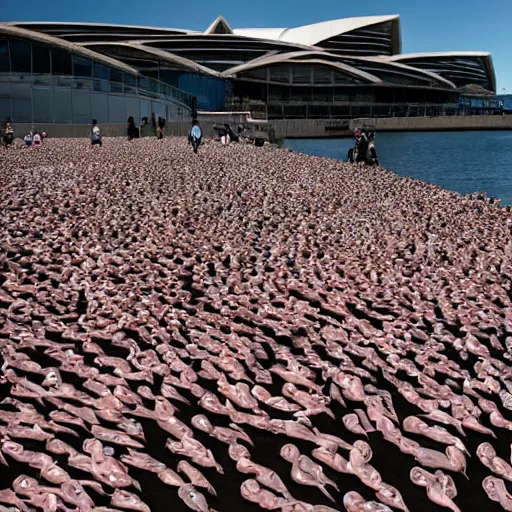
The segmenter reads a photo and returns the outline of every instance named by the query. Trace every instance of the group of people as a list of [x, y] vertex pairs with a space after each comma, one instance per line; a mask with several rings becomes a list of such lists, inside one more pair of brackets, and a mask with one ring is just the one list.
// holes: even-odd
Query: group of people
[[[202, 129], [200, 127], [197, 119], [193, 119], [192, 126], [189, 131], [188, 140], [192, 144], [194, 152], [197, 153], [203, 137]], [[128, 119], [128, 126], [127, 130], [128, 140], [132, 140], [140, 137], [140, 132], [147, 123], [147, 119], [145, 117], [140, 129], [136, 127], [134, 118], [131, 115]], [[102, 146], [102, 137], [100, 128], [96, 119], [93, 119], [90, 137], [91, 139], [91, 145], [97, 145]], [[158, 118], [155, 131], [156, 137], [162, 140], [164, 136], [165, 120], [161, 118]]]
[[[23, 139], [24, 143], [26, 147], [40, 147], [43, 142], [47, 137], [47, 133], [44, 131], [38, 131], [33, 129], [25, 135]], [[10, 118], [7, 118], [4, 122], [3, 128], [2, 139], [3, 145], [7, 147], [13, 144], [15, 137], [14, 130], [12, 126]]]
[[[237, 135], [226, 122], [223, 126], [214, 126], [214, 129], [219, 137], [223, 145], [229, 145], [231, 141], [238, 141], [243, 130], [243, 127], [239, 126]], [[197, 153], [203, 138], [203, 132], [199, 124], [197, 119], [194, 119], [188, 135], [188, 139], [193, 148], [194, 153]], [[46, 132], [30, 131], [23, 139], [26, 146], [30, 146], [39, 147], [47, 136]], [[91, 146], [102, 146], [102, 134], [97, 119], [93, 119], [90, 134]], [[14, 130], [9, 117], [4, 123], [2, 139], [5, 146], [11, 145], [14, 140]], [[140, 129], [136, 127], [134, 119], [131, 115], [128, 119], [128, 125], [127, 134], [129, 140], [140, 137], [140, 132], [143, 127]], [[163, 139], [164, 135], [165, 119], [159, 118], [155, 125], [155, 134], [158, 139]], [[144, 118], [143, 123], [147, 124], [147, 118]]]
[[47, 137], [47, 133], [45, 132], [33, 131], [31, 130], [30, 132], [25, 135], [24, 140], [25, 146], [28, 147], [32, 146], [35, 147], [40, 147], [42, 143]]
[[[132, 115], [128, 119], [128, 126], [127, 130], [128, 140], [132, 140], [139, 137], [143, 136], [146, 131], [151, 129], [147, 117], [142, 117], [142, 122], [140, 128], [135, 125], [135, 121]], [[162, 140], [164, 136], [164, 129], [166, 124], [166, 120], [164, 118], [153, 116], [152, 121], [152, 127], [157, 138]]]

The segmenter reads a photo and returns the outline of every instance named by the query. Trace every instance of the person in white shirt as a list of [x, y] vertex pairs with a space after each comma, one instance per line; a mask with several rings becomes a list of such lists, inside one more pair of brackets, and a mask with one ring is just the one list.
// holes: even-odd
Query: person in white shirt
[[91, 136], [91, 145], [97, 145], [102, 146], [102, 141], [101, 132], [96, 119], [93, 119], [92, 123]]
[[34, 147], [40, 147], [42, 140], [41, 136], [37, 130], [34, 134], [32, 143]]

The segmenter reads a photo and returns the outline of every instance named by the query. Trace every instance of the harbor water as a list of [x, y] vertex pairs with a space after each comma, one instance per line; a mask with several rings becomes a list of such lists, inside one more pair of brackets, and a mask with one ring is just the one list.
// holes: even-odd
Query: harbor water
[[[430, 182], [462, 194], [474, 192], [486, 192], [489, 196], [498, 197], [504, 205], [512, 204], [512, 131], [466, 131], [467, 132], [379, 133], [376, 139], [377, 150], [381, 166], [398, 174]], [[347, 151], [353, 144], [353, 139], [288, 139], [285, 143], [286, 147], [306, 154], [347, 160]]]

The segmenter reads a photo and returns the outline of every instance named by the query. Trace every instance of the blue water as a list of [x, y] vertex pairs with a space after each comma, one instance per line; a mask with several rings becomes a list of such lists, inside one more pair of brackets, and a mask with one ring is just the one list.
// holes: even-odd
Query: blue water
[[[463, 194], [479, 191], [484, 191], [490, 196], [501, 198], [503, 204], [512, 204], [512, 131], [480, 131], [473, 132], [379, 133], [376, 139], [377, 150], [381, 166], [398, 174], [424, 180]], [[346, 160], [348, 150], [353, 144], [352, 139], [287, 139], [284, 146], [307, 154]]]

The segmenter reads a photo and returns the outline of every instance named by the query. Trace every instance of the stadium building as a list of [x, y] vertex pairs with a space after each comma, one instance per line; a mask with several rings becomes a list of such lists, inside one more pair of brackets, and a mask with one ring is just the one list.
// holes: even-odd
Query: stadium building
[[402, 54], [399, 15], [341, 19], [292, 28], [275, 28], [233, 29], [223, 17], [219, 17], [203, 32], [179, 29], [87, 23], [15, 22], [0, 23], [0, 116], [18, 122], [86, 124], [94, 117], [101, 123], [124, 123], [129, 115], [137, 119], [154, 114], [167, 119], [188, 119], [194, 110], [220, 111], [230, 107], [235, 109], [254, 101], [264, 105], [268, 118], [343, 118], [402, 115], [440, 115], [456, 110], [461, 88], [473, 85], [495, 94], [495, 77], [491, 55], [485, 52], [447, 52]]

